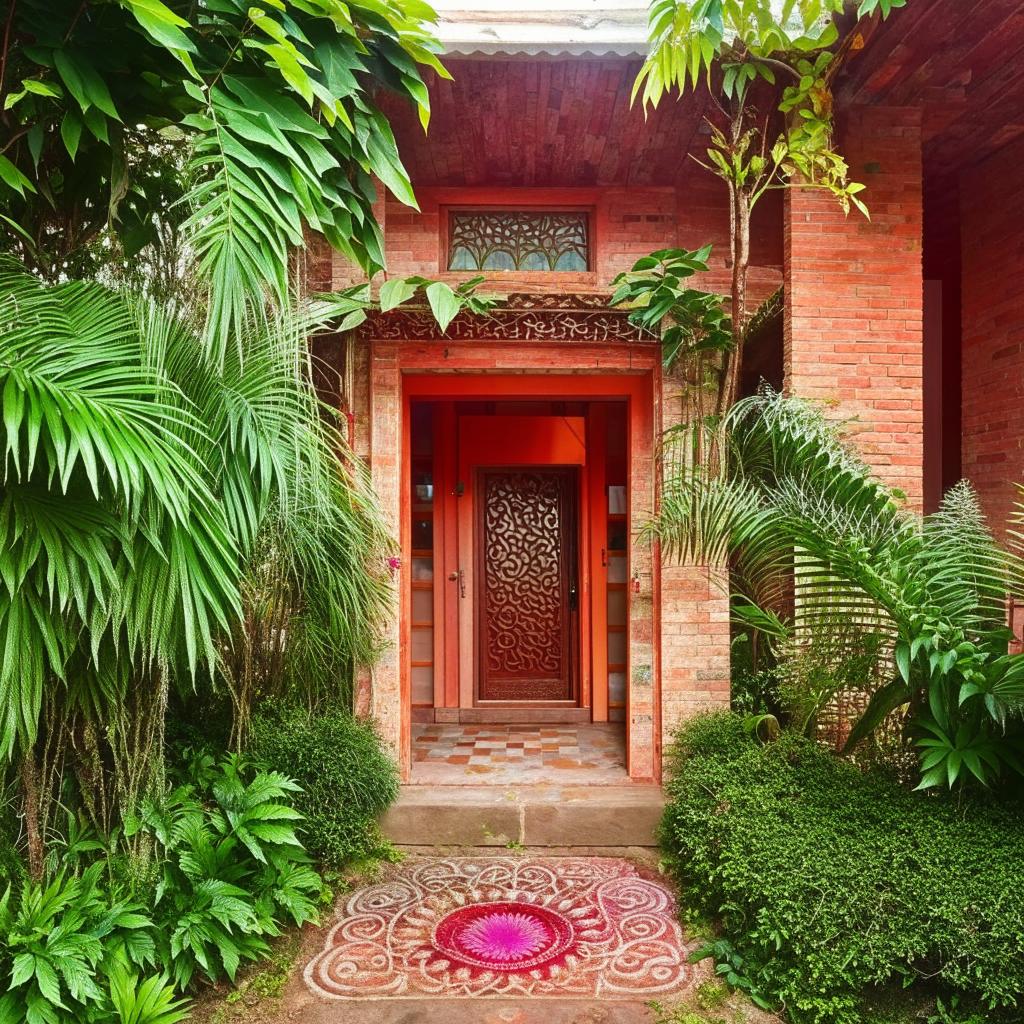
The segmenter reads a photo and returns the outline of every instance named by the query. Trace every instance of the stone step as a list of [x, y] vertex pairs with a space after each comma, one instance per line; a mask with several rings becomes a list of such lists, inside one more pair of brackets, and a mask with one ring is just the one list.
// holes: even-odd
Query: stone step
[[384, 835], [398, 847], [545, 847], [597, 849], [656, 846], [655, 834], [665, 803], [661, 788], [655, 785], [579, 786], [542, 784], [512, 787], [477, 785], [404, 785], [397, 801], [383, 816], [381, 824]]

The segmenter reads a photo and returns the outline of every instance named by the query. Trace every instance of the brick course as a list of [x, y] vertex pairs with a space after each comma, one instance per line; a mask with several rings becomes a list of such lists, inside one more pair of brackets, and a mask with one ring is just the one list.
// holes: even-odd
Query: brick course
[[834, 417], [854, 420], [846, 427], [861, 453], [882, 480], [906, 493], [909, 506], [920, 510], [923, 498], [923, 420], [922, 353], [923, 339], [921, 114], [916, 108], [869, 107], [847, 112], [840, 148], [849, 161], [851, 177], [868, 185], [862, 196], [872, 213], [870, 222], [854, 211], [847, 219], [832, 198], [818, 189], [794, 189], [786, 193], [785, 240], [785, 373], [787, 392], [825, 402]]
[[1021, 168], [1024, 163], [1024, 140], [1007, 147], [964, 175], [961, 188], [962, 280], [962, 474], [975, 485], [992, 526], [1001, 534], [1020, 494], [1015, 485], [1024, 482], [1024, 305], [1020, 281], [1024, 275], [1024, 191], [1021, 187]]

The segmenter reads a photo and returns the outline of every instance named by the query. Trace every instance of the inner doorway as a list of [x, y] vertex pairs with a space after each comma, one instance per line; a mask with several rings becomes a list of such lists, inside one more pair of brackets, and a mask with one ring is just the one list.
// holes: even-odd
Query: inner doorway
[[[490, 399], [442, 394], [408, 399], [406, 415], [403, 564], [408, 566], [403, 614], [411, 724], [568, 727], [615, 724], [620, 735], [627, 716], [627, 634], [629, 617], [628, 404], [624, 397], [588, 394], [582, 398], [499, 396]], [[591, 761], [589, 732], [578, 745], [579, 756], [567, 752], [557, 761]], [[510, 736], [509, 751], [535, 738]], [[497, 743], [493, 736], [480, 737], [478, 743]]]
[[579, 522], [577, 513], [579, 476], [575, 468], [540, 466], [480, 467], [477, 472], [476, 615], [479, 625], [478, 652], [478, 703], [520, 705], [577, 705], [579, 693]]

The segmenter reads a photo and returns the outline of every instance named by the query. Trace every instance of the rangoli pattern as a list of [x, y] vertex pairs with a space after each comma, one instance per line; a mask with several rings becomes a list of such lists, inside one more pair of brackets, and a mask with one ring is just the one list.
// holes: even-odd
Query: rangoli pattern
[[312, 992], [331, 999], [475, 996], [534, 996], [638, 999], [682, 990], [692, 983], [693, 975], [670, 893], [658, 882], [646, 879], [627, 861], [601, 858], [529, 859], [497, 858], [460, 858], [406, 867], [390, 882], [364, 889], [350, 896], [320, 955], [309, 964], [304, 975]]

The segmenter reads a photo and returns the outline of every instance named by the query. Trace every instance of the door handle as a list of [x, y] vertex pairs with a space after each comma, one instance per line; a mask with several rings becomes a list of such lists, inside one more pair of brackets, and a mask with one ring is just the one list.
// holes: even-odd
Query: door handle
[[458, 581], [459, 585], [460, 598], [465, 598], [465, 587], [464, 570], [460, 568], [457, 572], [454, 571], [448, 574], [448, 581]]

